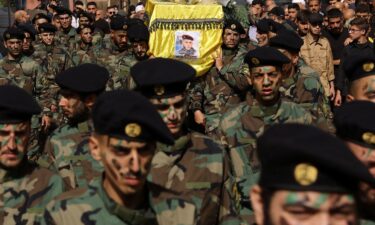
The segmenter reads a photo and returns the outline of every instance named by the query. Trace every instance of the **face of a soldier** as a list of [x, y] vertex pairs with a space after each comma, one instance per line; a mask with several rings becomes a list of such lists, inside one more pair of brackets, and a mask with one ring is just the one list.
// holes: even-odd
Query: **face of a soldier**
[[347, 97], [348, 102], [349, 101], [358, 100], [370, 101], [375, 103], [375, 75], [371, 75], [371, 76], [364, 77], [354, 81], [351, 85], [349, 93]]
[[88, 110], [84, 103], [79, 95], [73, 92], [66, 90], [62, 90], [60, 91], [61, 95], [59, 105], [63, 111], [64, 116], [65, 116], [72, 122], [81, 121], [81, 119], [87, 116]]
[[224, 31], [223, 38], [223, 44], [228, 48], [236, 48], [238, 46], [240, 39], [240, 34], [237, 32], [233, 30], [229, 29], [225, 29]]
[[187, 50], [188, 50], [192, 49], [193, 43], [193, 41], [189, 39], [183, 39], [182, 42], [183, 47]]
[[256, 92], [256, 97], [258, 101], [265, 103], [273, 102], [278, 96], [279, 92], [279, 89], [281, 81], [281, 72], [274, 66], [262, 66], [258, 67], [255, 67], [251, 69], [251, 83], [253, 87]]
[[309, 1], [308, 6], [310, 11], [314, 13], [318, 13], [320, 10], [320, 5], [319, 1], [314, 0], [310, 0], [312, 1]]
[[84, 28], [80, 33], [81, 39], [85, 44], [89, 44], [92, 43], [93, 38], [92, 36], [92, 32], [90, 28]]
[[266, 212], [261, 208], [263, 203], [259, 196], [250, 195], [260, 201], [252, 201], [257, 219], [257, 224], [262, 225], [320, 225], [324, 224], [328, 225], [354, 225], [359, 224], [356, 212], [356, 206], [354, 198], [352, 195], [339, 193], [326, 193], [310, 191], [299, 191], [277, 190], [272, 196], [269, 203], [269, 207]]
[[43, 43], [48, 46], [53, 44], [55, 33], [51, 32], [45, 32], [40, 34], [40, 38]]
[[10, 169], [18, 166], [24, 158], [26, 153], [29, 139], [30, 131], [30, 122], [23, 122], [16, 124], [0, 124], [0, 163], [1, 167]]
[[262, 6], [259, 4], [255, 4], [257, 5], [252, 5], [251, 8], [252, 15], [256, 17], [260, 17], [262, 13]]
[[90, 20], [86, 17], [80, 17], [79, 20], [79, 25], [89, 25], [90, 24]]
[[71, 26], [72, 17], [67, 14], [62, 14], [64, 15], [60, 15], [59, 18], [60, 23], [62, 28], [65, 29], [69, 29]]
[[321, 33], [322, 24], [320, 23], [309, 23], [309, 30], [312, 35], [320, 35]]
[[15, 57], [19, 56], [22, 52], [22, 44], [23, 40], [12, 38], [13, 39], [6, 40], [4, 43], [5, 47], [8, 49], [8, 53], [12, 56]]
[[97, 10], [96, 6], [94, 5], [88, 5], [87, 8], [87, 12], [91, 13], [91, 14], [95, 15], [95, 14]]
[[139, 41], [137, 42], [133, 42], [132, 45], [133, 52], [136, 58], [136, 59], [141, 60], [146, 58], [147, 56], [148, 46], [147, 42], [143, 41]]
[[25, 33], [25, 37], [22, 44], [23, 51], [26, 51], [30, 49], [32, 41], [32, 39], [29, 33], [25, 32], [24, 35]]
[[265, 33], [262, 34], [258, 33], [256, 35], [257, 42], [258, 40], [258, 45], [259, 47], [266, 46], [267, 46], [269, 42], [268, 35]]
[[354, 41], [354, 40], [358, 40], [360, 38], [367, 33], [366, 32], [365, 30], [360, 28], [359, 26], [353, 25], [351, 27], [350, 25], [349, 31], [348, 29], [350, 38]]
[[121, 49], [126, 49], [128, 40], [126, 31], [122, 30], [112, 31], [112, 38], [115, 44]]
[[[375, 148], [372, 148], [368, 146], [360, 145], [350, 141], [346, 141], [346, 143], [349, 148], [353, 153], [369, 170], [369, 171], [374, 178], [375, 176]], [[361, 197], [364, 202], [369, 203], [374, 206], [375, 202], [375, 189], [365, 183], [361, 183], [360, 186], [361, 193]]]
[[335, 17], [337, 18], [329, 18], [328, 21], [328, 28], [332, 33], [339, 34], [341, 31], [343, 27], [343, 20], [339, 17]]
[[294, 8], [290, 8], [289, 10], [288, 8], [289, 18], [291, 21], [295, 21], [297, 16], [298, 11]]
[[300, 36], [304, 36], [307, 35], [307, 34], [309, 30], [309, 26], [307, 22], [297, 22], [298, 30], [298, 32]]
[[171, 133], [175, 136], [179, 134], [181, 130], [186, 117], [187, 107], [187, 103], [185, 98], [184, 95], [178, 95], [173, 97], [167, 98], [154, 98], [150, 99], [151, 103], [155, 105], [157, 109], [163, 120], [169, 129]]
[[103, 185], [104, 187], [110, 195], [114, 192], [121, 193], [125, 195], [131, 195], [143, 190], [147, 175], [150, 169], [151, 161], [155, 151], [156, 145], [154, 142], [150, 143], [142, 142], [128, 141], [105, 135], [101, 135], [95, 138], [95, 136], [90, 138], [90, 144], [91, 153], [93, 153], [93, 149], [98, 148], [97, 151], [100, 153], [92, 156], [97, 160], [101, 161], [104, 167], [105, 177]]

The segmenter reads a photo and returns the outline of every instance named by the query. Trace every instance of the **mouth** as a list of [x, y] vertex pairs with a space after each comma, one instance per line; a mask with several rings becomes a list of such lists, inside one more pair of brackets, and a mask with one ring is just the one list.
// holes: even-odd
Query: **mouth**
[[18, 154], [15, 152], [7, 151], [1, 154], [1, 155], [7, 159], [9, 160], [13, 160], [18, 159]]
[[137, 177], [128, 177], [130, 176], [124, 178], [124, 179], [127, 185], [135, 187], [140, 185], [141, 184], [141, 180]]
[[271, 88], [265, 88], [263, 89], [262, 90], [262, 96], [268, 96], [273, 94], [273, 89]]

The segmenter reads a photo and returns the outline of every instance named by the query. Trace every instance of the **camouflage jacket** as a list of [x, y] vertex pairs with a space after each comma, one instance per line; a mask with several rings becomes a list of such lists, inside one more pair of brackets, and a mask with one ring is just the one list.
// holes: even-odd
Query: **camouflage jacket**
[[42, 213], [44, 208], [50, 200], [51, 200], [56, 196], [62, 193], [64, 191], [63, 180], [57, 175], [44, 168], [39, 168], [32, 164], [27, 162], [23, 162], [20, 167], [12, 171], [7, 171], [0, 168], [0, 224], [14, 225], [23, 224], [33, 224], [35, 217]]
[[40, 164], [55, 170], [60, 174], [69, 189], [80, 187], [87, 187], [88, 183], [94, 178], [99, 176], [102, 170], [102, 167], [98, 161], [94, 160], [90, 154], [88, 146], [88, 141], [93, 129], [91, 122], [87, 121], [74, 125], [67, 124], [55, 130], [47, 140], [44, 151], [45, 151], [46, 156]]
[[69, 31], [67, 33], [61, 30], [62, 31], [57, 31], [56, 35], [55, 36], [55, 41], [57, 41], [61, 46], [67, 50], [71, 48], [75, 43], [77, 40], [77, 36], [76, 38], [77, 33], [75, 29], [72, 26]]
[[151, 199], [152, 207], [156, 214], [159, 225], [218, 224], [221, 218], [227, 214], [233, 213], [233, 205], [229, 193], [231, 182], [228, 175], [229, 164], [226, 160], [223, 149], [211, 139], [198, 133], [190, 133], [177, 139], [174, 146], [167, 146], [162, 144], [158, 144], [157, 149], [158, 151], [154, 157], [152, 163], [151, 170], [148, 180], [153, 186], [150, 190], [152, 195]]
[[206, 116], [206, 133], [209, 134], [214, 130], [218, 128], [221, 116], [227, 109], [236, 105], [241, 101], [242, 93], [248, 86], [246, 76], [249, 71], [248, 67], [244, 62], [244, 57], [247, 51], [242, 47], [234, 51], [228, 50], [223, 50], [224, 67], [219, 72], [214, 65], [206, 75], [199, 77], [197, 82], [193, 83], [193, 87], [190, 94], [190, 108], [193, 112], [200, 109]]
[[57, 45], [47, 46], [41, 43], [36, 45], [36, 50], [33, 55], [33, 59], [39, 63], [43, 68], [45, 72], [45, 76], [40, 76], [36, 81], [36, 88], [39, 94], [41, 103], [49, 109], [51, 109], [51, 105], [57, 106], [58, 94], [59, 88], [55, 81], [55, 77], [61, 72], [71, 67], [72, 63], [70, 54], [65, 50]]
[[15, 60], [9, 60], [7, 56], [3, 57], [5, 58], [0, 59], [0, 85], [5, 84], [13, 84], [25, 90], [31, 94], [35, 95], [35, 83], [37, 78], [42, 75], [43, 72], [41, 67], [39, 66], [37, 62], [30, 58], [26, 56], [22, 56]]
[[90, 184], [87, 189], [78, 189], [62, 194], [53, 201], [49, 203], [44, 213], [43, 218], [40, 219], [40, 224], [53, 225], [95, 225], [93, 224], [104, 225], [152, 225], [156, 225], [155, 216], [149, 207], [143, 209], [135, 210], [129, 209], [114, 202], [107, 194], [102, 185], [102, 179], [95, 179]]
[[328, 119], [332, 118], [332, 111], [331, 113], [329, 102], [326, 96], [325, 96], [323, 87], [320, 81], [319, 74], [305, 63], [303, 59], [298, 60], [297, 70], [296, 73], [292, 76], [283, 80], [280, 90], [283, 96], [305, 108], [308, 111], [316, 118], [324, 117], [324, 118]]
[[138, 62], [138, 61], [131, 52], [128, 54], [119, 56], [115, 67], [115, 72], [112, 77], [114, 84], [114, 89], [118, 89], [122, 88], [129, 89], [134, 88], [135, 84], [132, 81], [130, 74], [130, 68]]
[[260, 170], [260, 164], [256, 154], [256, 140], [268, 127], [275, 124], [288, 123], [293, 123], [312, 124], [313, 119], [310, 113], [309, 113], [300, 106], [292, 102], [280, 100], [272, 106], [262, 106], [249, 94], [244, 102], [226, 112], [222, 117], [220, 126], [222, 143], [228, 148], [232, 164], [232, 168], [237, 182], [237, 188], [241, 199], [236, 199], [238, 208], [242, 211], [243, 206], [250, 207], [249, 198], [248, 194], [251, 186], [257, 183]]
[[91, 51], [95, 46], [91, 44], [82, 46], [81, 43], [81, 39], [74, 44], [70, 50], [73, 63], [74, 66], [77, 66], [84, 63], [91, 63], [95, 62], [94, 56]]

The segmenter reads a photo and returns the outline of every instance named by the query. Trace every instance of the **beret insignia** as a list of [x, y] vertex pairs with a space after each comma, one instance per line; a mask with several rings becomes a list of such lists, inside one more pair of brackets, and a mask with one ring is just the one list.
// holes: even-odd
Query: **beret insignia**
[[154, 90], [155, 94], [159, 96], [164, 94], [165, 93], [165, 89], [164, 86], [160, 85], [156, 86], [155, 85]]
[[128, 26], [127, 25], [123, 25], [123, 29], [126, 30], [127, 30]]
[[140, 125], [136, 123], [130, 123], [125, 126], [125, 134], [130, 137], [137, 137], [141, 134], [142, 130]]
[[230, 28], [233, 30], [237, 29], [236, 28], [236, 24], [231, 24]]
[[374, 134], [370, 132], [365, 132], [364, 134], [363, 132], [362, 139], [362, 140], [368, 144], [375, 144], [375, 134]]
[[259, 59], [255, 58], [254, 56], [251, 60], [251, 62], [255, 65], [259, 65], [260, 63]]
[[6, 35], [7, 40], [8, 39], [12, 36], [8, 33]]
[[295, 179], [299, 184], [303, 186], [307, 186], [313, 184], [317, 179], [318, 175], [318, 171], [316, 167], [310, 164], [304, 163], [300, 163], [295, 167], [294, 174]]
[[368, 63], [364, 63], [362, 66], [362, 67], [365, 72], [369, 72], [373, 70], [374, 68], [374, 63], [372, 62]]

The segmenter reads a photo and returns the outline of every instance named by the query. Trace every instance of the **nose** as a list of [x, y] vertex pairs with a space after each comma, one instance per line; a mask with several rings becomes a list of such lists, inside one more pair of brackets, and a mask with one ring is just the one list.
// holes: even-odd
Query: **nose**
[[12, 132], [8, 140], [7, 145], [7, 146], [9, 150], [13, 150], [16, 149], [16, 140], [14, 132], [13, 134]]
[[62, 96], [60, 99], [59, 104], [60, 107], [63, 107], [67, 105], [68, 101], [68, 99], [66, 99], [66, 98]]
[[133, 149], [131, 152], [130, 167], [131, 171], [137, 173], [140, 171], [140, 162], [138, 151]]
[[171, 106], [168, 111], [168, 117], [170, 120], [174, 120], [177, 119], [177, 113], [175, 107]]
[[263, 82], [264, 87], [265, 86], [269, 86], [271, 83], [269, 79], [268, 75], [265, 75]]

